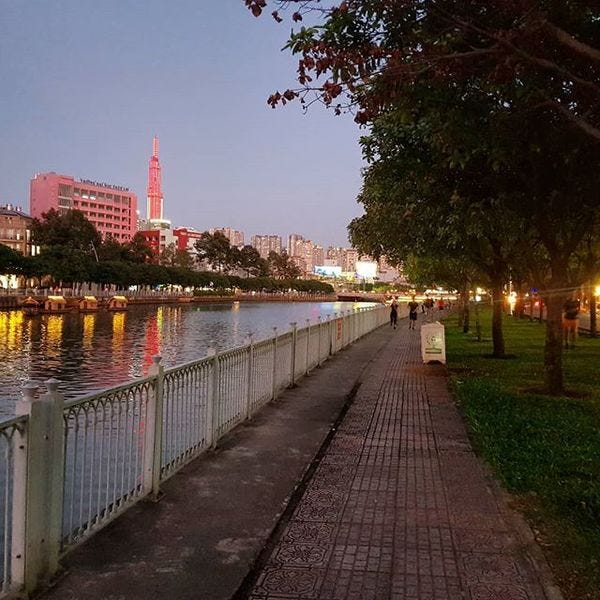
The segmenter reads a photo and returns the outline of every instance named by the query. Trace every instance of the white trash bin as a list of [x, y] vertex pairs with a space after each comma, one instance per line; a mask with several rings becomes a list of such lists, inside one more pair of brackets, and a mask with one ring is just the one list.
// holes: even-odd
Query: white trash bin
[[423, 363], [435, 361], [446, 365], [445, 336], [445, 330], [444, 325], [438, 322], [426, 323], [421, 326], [421, 346]]

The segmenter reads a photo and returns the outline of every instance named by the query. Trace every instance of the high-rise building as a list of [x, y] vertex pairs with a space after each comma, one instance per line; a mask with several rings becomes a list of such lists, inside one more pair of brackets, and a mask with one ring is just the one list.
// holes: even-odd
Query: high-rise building
[[345, 272], [356, 272], [356, 264], [359, 259], [359, 252], [352, 248], [345, 248], [342, 257], [342, 270]]
[[170, 221], [164, 219], [163, 210], [163, 201], [161, 168], [159, 160], [159, 141], [156, 135], [153, 139], [152, 154], [149, 161], [147, 195], [147, 219], [151, 229], [166, 229], [170, 228]]
[[0, 207], [0, 243], [26, 256], [33, 254], [32, 250], [30, 230], [32, 219], [29, 215], [23, 213], [20, 207], [14, 207], [11, 203]]
[[301, 251], [299, 250], [301, 243], [305, 241], [303, 236], [298, 234], [290, 234], [288, 237], [287, 252], [289, 256], [300, 256]]
[[328, 246], [326, 253], [326, 259], [332, 261], [335, 266], [342, 267], [343, 261], [344, 249], [340, 247]]
[[288, 253], [290, 257], [300, 260], [295, 261], [298, 266], [304, 265], [303, 270], [305, 274], [313, 273], [314, 266], [322, 265], [324, 260], [324, 252], [322, 247], [315, 244], [311, 241], [298, 234], [291, 234], [288, 239]]
[[313, 271], [315, 266], [325, 265], [325, 252], [322, 246], [314, 244], [312, 250], [312, 261]]
[[128, 241], [135, 235], [137, 223], [137, 196], [126, 187], [82, 179], [76, 179], [72, 176], [58, 174], [54, 172], [35, 174], [30, 183], [30, 213], [32, 217], [39, 218], [51, 209], [63, 212], [73, 209], [80, 210], [104, 237], [111, 235], [116, 241], [123, 242]]
[[271, 251], [281, 254], [282, 248], [282, 241], [281, 236], [273, 235], [254, 235], [251, 239], [251, 244], [260, 254], [261, 258], [266, 259]]

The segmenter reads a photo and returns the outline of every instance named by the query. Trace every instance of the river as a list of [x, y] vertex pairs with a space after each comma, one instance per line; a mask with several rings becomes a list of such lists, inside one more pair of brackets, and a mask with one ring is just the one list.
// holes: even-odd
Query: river
[[274, 326], [281, 333], [290, 329], [290, 322], [296, 322], [301, 327], [333, 314], [353, 309], [356, 304], [337, 302], [233, 303], [132, 306], [122, 312], [71, 313], [28, 317], [17, 311], [0, 311], [0, 417], [13, 416], [15, 401], [20, 397], [23, 384], [30, 379], [42, 382], [52, 377], [61, 381], [59, 388], [68, 399], [116, 385], [146, 374], [154, 355], [161, 354], [166, 368], [204, 357], [209, 347], [214, 347], [219, 351], [245, 344], [249, 332], [257, 340], [272, 336]]

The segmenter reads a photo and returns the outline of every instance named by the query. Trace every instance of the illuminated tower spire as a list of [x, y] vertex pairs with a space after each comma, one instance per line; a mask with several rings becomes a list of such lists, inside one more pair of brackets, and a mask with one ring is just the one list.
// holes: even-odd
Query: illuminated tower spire
[[163, 198], [161, 184], [161, 167], [159, 161], [159, 141], [156, 135], [153, 139], [152, 151], [152, 155], [149, 162], [148, 185], [147, 192], [147, 217], [149, 221], [159, 223], [163, 221]]

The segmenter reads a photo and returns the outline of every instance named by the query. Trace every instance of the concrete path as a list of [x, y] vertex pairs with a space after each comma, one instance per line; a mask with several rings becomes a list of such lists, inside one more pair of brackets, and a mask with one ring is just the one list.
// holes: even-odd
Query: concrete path
[[532, 600], [561, 598], [549, 582], [547, 568], [527, 526], [507, 508], [505, 499], [471, 448], [461, 419], [447, 392], [444, 367], [420, 364], [418, 331], [408, 331], [404, 319], [397, 330], [380, 329], [330, 360], [251, 421], [229, 436], [218, 451], [192, 464], [165, 484], [162, 502], [137, 506], [71, 554], [65, 561], [66, 573], [43, 598], [55, 600], [148, 600], [307, 599]]

